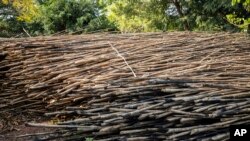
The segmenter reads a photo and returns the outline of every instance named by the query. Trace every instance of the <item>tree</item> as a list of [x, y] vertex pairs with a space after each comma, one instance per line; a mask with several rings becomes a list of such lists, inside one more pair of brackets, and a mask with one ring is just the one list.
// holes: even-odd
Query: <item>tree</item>
[[195, 1], [190, 1], [188, 2], [186, 7], [188, 7], [186, 14], [188, 17], [189, 23], [193, 30], [202, 30], [207, 31], [211, 30], [214, 31], [219, 31], [223, 30], [226, 31], [233, 30], [237, 30], [237, 27], [233, 26], [227, 19], [226, 16], [232, 12], [237, 10], [237, 9], [231, 6], [231, 0], [209, 0], [211, 1], [203, 0], [193, 0]]
[[1, 34], [0, 36], [9, 37], [18, 35], [19, 36], [23, 36], [23, 33], [25, 29], [29, 25], [39, 16], [39, 12], [38, 5], [35, 0], [0, 0], [0, 24]]
[[147, 31], [145, 32], [152, 31], [156, 31], [160, 29], [163, 29], [165, 23], [161, 21], [167, 20], [163, 13], [163, 9], [162, 5], [156, 4], [152, 4], [152, 2], [148, 1], [143, 1], [145, 2], [140, 1], [134, 2], [129, 2], [126, 0], [120, 0], [118, 1], [113, 2], [105, 8], [107, 8], [107, 18], [117, 26], [120, 31], [125, 32], [136, 32]]
[[134, 1], [118, 0], [101, 0], [102, 3], [107, 3], [107, 13], [108, 19], [116, 24], [120, 30], [125, 31], [133, 31], [131, 32], [166, 30], [223, 30], [231, 30], [236, 28], [228, 22], [226, 16], [227, 14], [231, 13], [234, 9], [231, 5], [231, 0], [209, 0], [211, 1], [203, 0], [193, 0], [195, 1], [187, 0], [143, 0]]
[[248, 33], [250, 33], [250, 0], [232, 0], [232, 4], [233, 6], [238, 8], [239, 10], [227, 15], [228, 20], [233, 24], [245, 30], [247, 30]]
[[100, 11], [98, 6], [94, 1], [90, 0], [50, 0], [43, 2], [40, 7], [41, 11], [41, 17], [39, 17], [36, 21], [41, 23], [45, 33], [49, 34], [65, 30], [69, 32], [77, 31], [81, 30], [85, 31], [96, 30], [110, 27], [112, 26], [107, 23], [108, 22], [104, 16], [100, 14]]
[[30, 22], [31, 22], [33, 18], [37, 16], [39, 12], [38, 13], [38, 8], [36, 2], [37, 1], [31, 0], [2, 0], [2, 3], [6, 5], [10, 5], [16, 10], [17, 14], [17, 19], [21, 21]]
[[8, 37], [15, 36], [17, 34], [22, 32], [22, 22], [18, 21], [16, 17], [18, 16], [18, 12], [10, 5], [8, 4], [4, 4], [1, 0], [0, 2], [0, 33], [0, 37]]

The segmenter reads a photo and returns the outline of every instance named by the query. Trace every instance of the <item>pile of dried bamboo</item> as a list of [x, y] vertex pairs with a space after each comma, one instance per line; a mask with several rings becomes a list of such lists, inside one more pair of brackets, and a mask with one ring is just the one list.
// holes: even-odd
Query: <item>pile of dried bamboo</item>
[[141, 34], [94, 34], [75, 36], [41, 37], [21, 39], [0, 40], [0, 76], [4, 79], [0, 79], [0, 112], [39, 112], [51, 117], [65, 116], [67, 118], [52, 124], [29, 123], [26, 125], [59, 128], [60, 130], [49, 133], [43, 133], [35, 134], [42, 140], [62, 138], [68, 140], [81, 140], [89, 136], [97, 140], [196, 140], [228, 140], [229, 136], [228, 127], [233, 124], [250, 124], [250, 118], [250, 39], [242, 34], [217, 33], [212, 34], [204, 33], [188, 33], [172, 32], [164, 34], [159, 33]]

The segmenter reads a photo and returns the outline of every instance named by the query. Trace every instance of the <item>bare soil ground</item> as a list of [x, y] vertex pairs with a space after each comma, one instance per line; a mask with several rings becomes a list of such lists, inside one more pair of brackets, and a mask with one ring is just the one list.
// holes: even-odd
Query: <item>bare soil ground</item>
[[54, 130], [50, 128], [44, 128], [32, 127], [28, 127], [24, 125], [26, 124], [22, 124], [22, 125], [15, 126], [13, 130], [8, 132], [6, 132], [0, 135], [0, 141], [32, 141], [36, 139], [33, 137], [28, 137], [16, 138], [21, 135], [22, 135], [38, 133], [47, 132]]
[[43, 122], [48, 120], [48, 119], [40, 115], [32, 115], [28, 113], [19, 114], [7, 113], [3, 113], [5, 114], [0, 114], [0, 141], [32, 141], [36, 139], [33, 137], [26, 137], [18, 138], [18, 136], [23, 135], [38, 133], [49, 132], [54, 130], [56, 129], [49, 128], [33, 127], [29, 127], [24, 124], [27, 122]]

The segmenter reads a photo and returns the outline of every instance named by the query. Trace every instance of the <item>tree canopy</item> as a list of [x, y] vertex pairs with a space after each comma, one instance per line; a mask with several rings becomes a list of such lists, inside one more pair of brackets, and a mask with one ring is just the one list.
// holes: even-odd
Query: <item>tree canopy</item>
[[11, 5], [17, 12], [18, 13], [17, 18], [18, 20], [27, 22], [31, 22], [33, 18], [37, 16], [39, 12], [38, 11], [38, 6], [36, 2], [37, 1], [31, 0], [2, 0], [2, 3], [6, 5]]
[[248, 30], [248, 33], [250, 33], [250, 0], [232, 0], [232, 5], [236, 7], [240, 7], [241, 9], [241, 11], [235, 11], [228, 15], [227, 16], [228, 20], [233, 24], [243, 29]]
[[14, 33], [8, 35], [11, 36], [24, 32], [24, 28], [33, 36], [37, 35], [50, 34], [63, 31], [70, 32], [89, 32], [99, 30], [117, 30], [123, 32], [148, 32], [161, 31], [178, 30], [201, 31], [250, 31], [250, 0], [196, 0], [114, 0], [35, 0], [0, 0], [0, 28], [2, 31], [1, 36], [5, 36], [3, 32]]

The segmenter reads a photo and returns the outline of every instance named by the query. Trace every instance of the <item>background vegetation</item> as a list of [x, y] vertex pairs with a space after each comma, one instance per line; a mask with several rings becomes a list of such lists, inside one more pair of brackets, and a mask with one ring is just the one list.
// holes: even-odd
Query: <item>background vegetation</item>
[[55, 34], [59, 32], [68, 33], [81, 33], [101, 31], [141, 32], [167, 31], [174, 30], [207, 31], [220, 31], [243, 32], [250, 32], [250, 0], [167, 0], [0, 0], [0, 36], [5, 37], [17, 37], [30, 35], [30, 36]]

